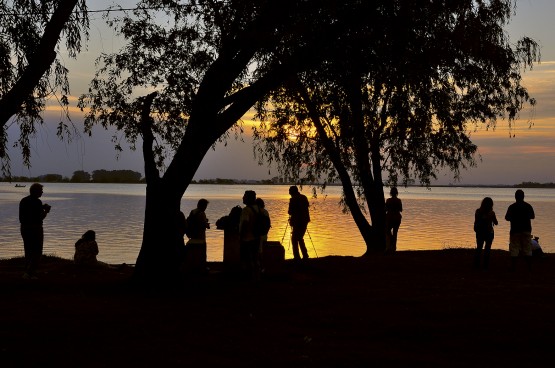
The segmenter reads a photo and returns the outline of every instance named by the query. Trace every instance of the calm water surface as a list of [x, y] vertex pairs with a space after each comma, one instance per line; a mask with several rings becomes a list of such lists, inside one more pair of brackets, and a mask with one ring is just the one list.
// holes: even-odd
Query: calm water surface
[[[52, 211], [44, 221], [45, 237], [45, 253], [72, 259], [74, 250], [74, 244], [87, 229], [96, 230], [100, 253], [97, 259], [111, 263], [135, 263], [141, 244], [145, 199], [145, 185], [45, 183], [42, 201], [52, 206]], [[514, 188], [482, 188], [434, 187], [430, 189], [415, 187], [399, 189], [404, 208], [398, 243], [398, 250], [443, 249], [453, 247], [474, 247], [473, 215], [483, 196], [491, 196], [494, 201], [494, 208], [500, 223], [497, 227], [493, 248], [507, 250], [509, 224], [503, 219], [508, 205], [514, 201]], [[252, 189], [266, 202], [266, 207], [272, 218], [272, 227], [268, 239], [282, 242], [286, 250], [286, 258], [292, 258], [290, 243], [290, 229], [287, 225], [288, 186], [208, 185], [190, 185], [182, 201], [181, 208], [187, 215], [201, 197], [211, 201], [206, 212], [213, 227], [207, 231], [208, 257], [209, 261], [221, 261], [223, 257], [223, 231], [215, 229], [216, 219], [228, 214], [233, 206], [240, 205], [245, 190]], [[311, 191], [307, 187], [302, 190], [309, 198], [311, 205], [311, 221], [305, 241], [311, 257], [331, 255], [347, 255], [358, 256], [364, 253], [365, 245], [350, 215], [342, 213], [338, 204], [341, 192], [341, 187], [330, 187], [316, 198], [311, 198]], [[23, 244], [19, 233], [18, 206], [20, 199], [28, 194], [29, 183], [26, 188], [16, 188], [13, 183], [0, 183], [0, 259], [23, 255]], [[537, 219], [533, 221], [533, 234], [539, 236], [544, 251], [555, 252], [555, 228], [551, 225], [555, 211], [555, 189], [525, 189], [526, 199], [535, 209]]]

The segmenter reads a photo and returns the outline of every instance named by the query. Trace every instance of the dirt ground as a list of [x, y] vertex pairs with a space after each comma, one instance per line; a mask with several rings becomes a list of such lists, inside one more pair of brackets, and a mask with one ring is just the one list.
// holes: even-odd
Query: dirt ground
[[325, 257], [312, 260], [302, 268], [287, 260], [281, 271], [266, 276], [259, 282], [252, 282], [222, 271], [219, 263], [210, 264], [211, 272], [204, 277], [186, 277], [177, 289], [162, 291], [145, 291], [130, 286], [131, 268], [78, 271], [71, 262], [49, 257], [43, 260], [39, 280], [22, 280], [22, 259], [0, 260], [0, 367], [182, 367], [523, 367], [552, 367], [555, 363], [555, 258], [535, 261], [529, 272], [522, 261], [515, 273], [508, 270], [509, 257], [506, 251], [493, 251], [490, 270], [478, 271], [471, 268], [473, 252], [469, 248], [437, 251], [415, 251], [361, 258], [349, 257]]

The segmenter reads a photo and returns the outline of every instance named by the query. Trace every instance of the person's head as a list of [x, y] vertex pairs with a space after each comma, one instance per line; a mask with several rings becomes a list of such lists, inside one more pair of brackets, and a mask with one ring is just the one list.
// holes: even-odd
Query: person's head
[[258, 207], [262, 209], [265, 208], [265, 204], [262, 198], [256, 198], [255, 202]]
[[197, 204], [197, 208], [202, 211], [205, 211], [207, 208], [209, 201], [203, 198], [199, 200]]
[[95, 231], [91, 230], [88, 230], [83, 234], [82, 238], [86, 240], [95, 240]]
[[42, 196], [43, 192], [43, 185], [42, 185], [39, 183], [35, 183], [31, 185], [29, 191], [31, 195], [38, 198]]
[[251, 190], [246, 190], [243, 197], [243, 203], [246, 205], [254, 205], [256, 201], [256, 192]]
[[493, 209], [493, 200], [489, 197], [485, 197], [482, 201], [481, 203], [480, 210], [486, 212], [484, 211], [489, 211]]
[[525, 196], [523, 190], [519, 189], [515, 192], [515, 199], [518, 201], [523, 201]]
[[390, 195], [393, 197], [397, 197], [398, 195], [398, 189], [395, 187], [391, 187], [390, 191]]
[[299, 191], [297, 187], [298, 186], [290, 186], [289, 190], [289, 194], [292, 196], [298, 194], [299, 192]]

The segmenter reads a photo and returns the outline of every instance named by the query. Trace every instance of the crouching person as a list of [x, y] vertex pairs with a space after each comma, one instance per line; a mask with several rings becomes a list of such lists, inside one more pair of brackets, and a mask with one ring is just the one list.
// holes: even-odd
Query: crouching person
[[82, 236], [75, 244], [74, 263], [79, 266], [87, 267], [108, 266], [106, 263], [98, 261], [96, 257], [99, 252], [98, 246], [96, 240], [96, 235], [93, 230], [89, 230], [82, 235]]

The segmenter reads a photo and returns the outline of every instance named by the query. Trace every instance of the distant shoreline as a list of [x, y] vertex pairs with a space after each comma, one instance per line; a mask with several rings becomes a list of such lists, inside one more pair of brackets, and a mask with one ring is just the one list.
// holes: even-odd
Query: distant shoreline
[[[555, 188], [555, 183], [546, 183], [524, 182], [519, 184], [438, 184], [430, 185], [430, 187], [451, 188], [539, 188], [543, 188], [550, 189]], [[194, 180], [189, 184], [208, 185], [293, 185], [298, 185], [298, 183], [290, 182], [276, 182], [272, 180], [228, 179], [202, 179], [198, 181]], [[31, 183], [35, 182], [48, 183], [60, 183], [83, 184], [145, 184], [144, 179], [137, 181], [99, 181], [79, 182], [67, 180], [55, 181], [47, 181], [36, 178], [29, 178], [26, 180], [10, 180], [3, 178], [0, 181], [13, 184], [17, 187], [26, 187], [17, 184], [22, 183]], [[313, 185], [315, 186], [322, 185], [322, 183], [305, 183], [302, 185]], [[341, 186], [341, 183], [330, 183], [325, 186]], [[406, 185], [407, 188], [414, 187], [426, 187], [423, 185], [413, 185]], [[401, 185], [398, 187], [406, 187]], [[388, 186], [384, 184], [384, 187]]]

